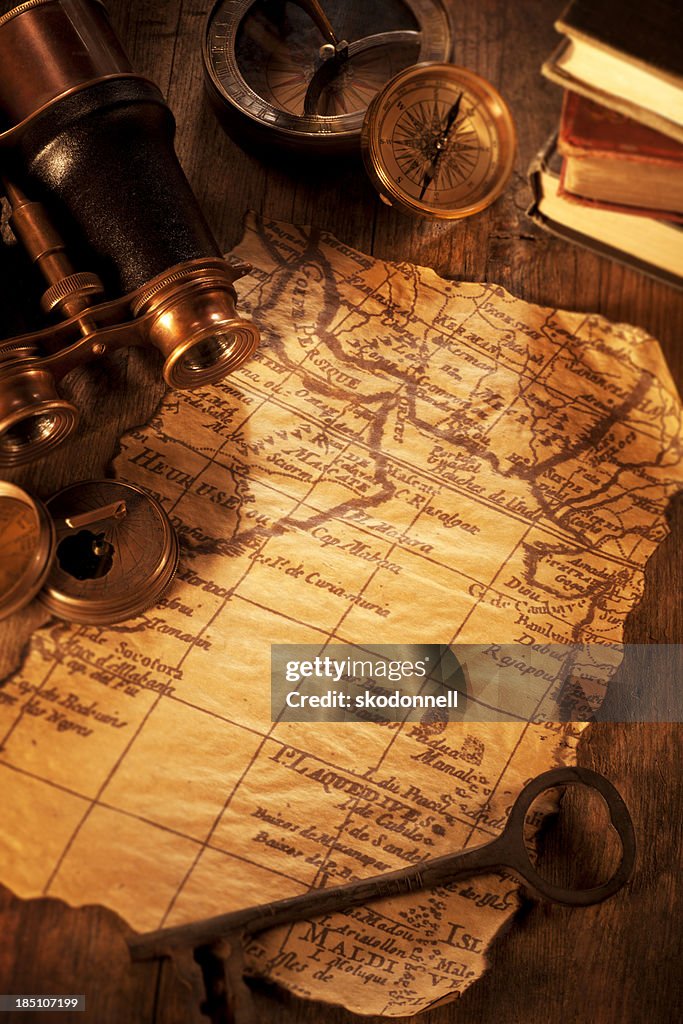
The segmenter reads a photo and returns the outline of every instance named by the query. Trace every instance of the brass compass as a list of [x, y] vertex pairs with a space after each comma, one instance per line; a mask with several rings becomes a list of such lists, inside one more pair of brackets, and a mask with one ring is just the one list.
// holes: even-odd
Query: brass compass
[[514, 165], [516, 137], [513, 119], [502, 97], [491, 84], [470, 70], [452, 64], [426, 63], [402, 71], [377, 94], [369, 106], [363, 129], [362, 146], [367, 172], [384, 201], [407, 212], [434, 219], [458, 219], [477, 213], [495, 201], [507, 184]]
[[212, 94], [222, 108], [239, 119], [240, 125], [265, 140], [300, 149], [330, 151], [352, 149], [358, 142], [367, 105], [380, 88], [400, 70], [419, 61], [441, 61], [450, 57], [451, 41], [448, 19], [440, 0], [324, 0], [324, 8], [318, 0], [217, 0], [206, 25], [203, 52], [207, 80]]

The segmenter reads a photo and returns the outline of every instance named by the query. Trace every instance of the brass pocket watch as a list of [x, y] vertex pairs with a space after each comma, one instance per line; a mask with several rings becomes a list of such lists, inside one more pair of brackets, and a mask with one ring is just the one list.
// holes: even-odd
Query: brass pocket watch
[[114, 479], [74, 483], [43, 503], [13, 484], [0, 481], [0, 619], [26, 606], [36, 596], [55, 617], [82, 624], [105, 625], [132, 618], [154, 604], [172, 580], [177, 566], [179, 549], [176, 533], [160, 503], [140, 488]]

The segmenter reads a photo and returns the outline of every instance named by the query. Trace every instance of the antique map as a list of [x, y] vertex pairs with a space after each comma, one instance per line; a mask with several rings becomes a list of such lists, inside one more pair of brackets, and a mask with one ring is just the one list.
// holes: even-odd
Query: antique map
[[[162, 602], [137, 619], [107, 629], [52, 624], [36, 632], [23, 667], [0, 692], [4, 808], [0, 830], [0, 879], [22, 897], [47, 894], [75, 904], [104, 903], [142, 932], [390, 870], [482, 842], [499, 833], [513, 798], [530, 775], [573, 758], [580, 725], [546, 723], [472, 724], [432, 720], [392, 725], [272, 722], [269, 693], [271, 644], [399, 643], [620, 643], [624, 618], [640, 597], [645, 563], [664, 533], [667, 498], [681, 485], [681, 406], [657, 344], [644, 331], [592, 316], [531, 306], [494, 285], [444, 281], [428, 269], [371, 258], [320, 232], [251, 218], [236, 254], [257, 268], [240, 282], [240, 308], [262, 327], [263, 345], [251, 362], [222, 384], [194, 393], [168, 394], [151, 425], [125, 436], [113, 472], [159, 497], [183, 543], [179, 572]], [[516, 880], [502, 873], [261, 934], [248, 947], [247, 970], [275, 978], [295, 991], [366, 1013], [405, 1015], [463, 990], [484, 971], [486, 946], [517, 906]]]

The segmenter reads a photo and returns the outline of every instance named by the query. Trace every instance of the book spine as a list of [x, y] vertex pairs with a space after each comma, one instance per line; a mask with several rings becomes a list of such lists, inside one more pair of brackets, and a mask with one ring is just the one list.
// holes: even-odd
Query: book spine
[[533, 223], [554, 236], [577, 245], [600, 256], [607, 257], [629, 268], [637, 270], [658, 281], [683, 291], [683, 277], [626, 253], [622, 250], [593, 238], [575, 230], [562, 223], [548, 217], [540, 209], [544, 197], [543, 176], [549, 174], [559, 180], [557, 173], [551, 170], [549, 164], [550, 157], [556, 149], [557, 134], [554, 133], [533, 159], [529, 167], [528, 178], [533, 195], [533, 200], [526, 213]]

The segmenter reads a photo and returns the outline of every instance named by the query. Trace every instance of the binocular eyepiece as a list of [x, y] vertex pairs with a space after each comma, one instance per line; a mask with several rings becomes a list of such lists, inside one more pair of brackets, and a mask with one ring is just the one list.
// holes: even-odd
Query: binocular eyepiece
[[40, 306], [48, 320], [46, 328], [16, 338], [0, 340], [0, 467], [24, 463], [49, 451], [76, 427], [79, 411], [59, 394], [58, 383], [74, 366], [122, 347], [151, 344], [164, 354], [164, 379], [173, 388], [192, 388], [216, 382], [247, 360], [260, 340], [255, 326], [237, 315], [234, 281], [248, 270], [225, 262], [179, 164], [173, 145], [175, 122], [158, 88], [133, 70], [114, 33], [100, 0], [33, 0], [17, 5], [0, 2], [0, 180], [11, 209], [10, 224], [46, 283]]

